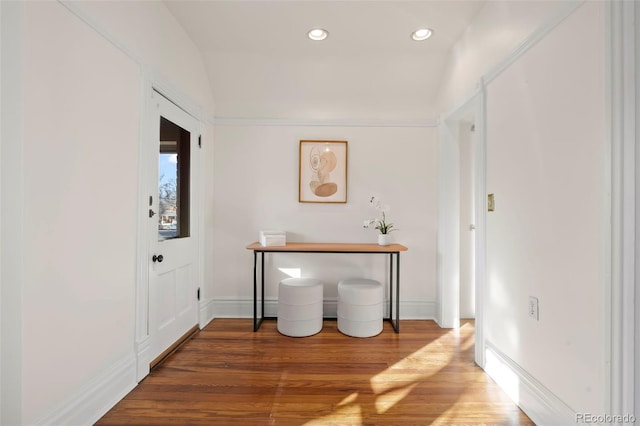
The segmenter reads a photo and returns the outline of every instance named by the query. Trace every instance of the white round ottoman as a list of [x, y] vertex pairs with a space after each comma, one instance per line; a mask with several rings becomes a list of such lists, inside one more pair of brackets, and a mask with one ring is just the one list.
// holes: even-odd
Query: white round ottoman
[[337, 307], [338, 318], [337, 323], [339, 331], [346, 335], [354, 337], [371, 337], [380, 333], [383, 328], [383, 287], [381, 283], [375, 280], [359, 278], [344, 279], [338, 283], [338, 309]]
[[293, 337], [303, 337], [313, 335], [321, 331], [323, 324], [323, 285], [322, 281], [311, 278], [288, 278], [283, 280], [279, 283], [279, 287], [277, 321], [277, 329], [281, 334]]

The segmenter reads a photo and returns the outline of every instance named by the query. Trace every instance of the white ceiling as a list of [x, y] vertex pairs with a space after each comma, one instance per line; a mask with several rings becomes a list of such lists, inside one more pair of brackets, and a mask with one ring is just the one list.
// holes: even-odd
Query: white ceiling
[[[449, 52], [484, 2], [479, 0], [411, 1], [392, 0], [384, 1], [249, 1], [235, 0], [217, 1], [165, 0], [166, 5], [202, 52], [212, 88], [217, 117], [232, 118], [351, 121], [356, 120], [379, 120], [405, 122], [430, 120], [436, 113], [436, 97]], [[425, 26], [434, 29], [434, 37], [422, 43], [410, 39], [411, 31]], [[328, 30], [330, 35], [324, 42], [313, 42], [306, 37], [307, 30], [318, 27]]]

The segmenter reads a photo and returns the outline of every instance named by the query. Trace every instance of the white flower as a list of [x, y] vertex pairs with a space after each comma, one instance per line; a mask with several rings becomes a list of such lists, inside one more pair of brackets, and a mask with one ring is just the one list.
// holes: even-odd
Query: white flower
[[377, 225], [378, 219], [366, 219], [368, 220], [364, 220], [363, 226], [364, 228], [368, 228], [372, 225]]
[[386, 213], [390, 210], [390, 206], [387, 204], [383, 204], [381, 200], [375, 195], [370, 197], [369, 204], [377, 210], [383, 214], [381, 219], [376, 218], [374, 219], [364, 220], [363, 225], [364, 228], [368, 228], [372, 225], [376, 225], [373, 227], [382, 234], [387, 234], [393, 231], [394, 225], [386, 222]]

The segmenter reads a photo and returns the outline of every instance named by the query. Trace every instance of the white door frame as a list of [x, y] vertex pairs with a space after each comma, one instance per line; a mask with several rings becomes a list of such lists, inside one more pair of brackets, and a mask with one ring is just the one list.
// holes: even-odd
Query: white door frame
[[[167, 86], [157, 82], [145, 81], [142, 91], [141, 119], [138, 155], [138, 188], [137, 255], [135, 321], [136, 380], [141, 381], [149, 372], [149, 365], [151, 361], [151, 337], [149, 333], [149, 260], [152, 255], [149, 249], [149, 228], [148, 223], [150, 175], [149, 168], [150, 158], [156, 159], [158, 154], [149, 142], [151, 135], [152, 124], [156, 119], [157, 112], [153, 105], [153, 92], [158, 93], [196, 119], [199, 123], [199, 132], [202, 133], [202, 123], [197, 108], [191, 107], [189, 103], [179, 95], [171, 91]], [[203, 277], [203, 255], [202, 242], [203, 216], [202, 212], [203, 188], [203, 154], [191, 155], [191, 166], [194, 170], [194, 180], [191, 184], [191, 209], [196, 212], [195, 217], [195, 223], [191, 223], [191, 234], [197, 237], [194, 243], [194, 269], [196, 273], [196, 287], [202, 289]], [[201, 327], [203, 323], [202, 310], [199, 306], [199, 323]]]
[[442, 328], [458, 328], [460, 323], [459, 303], [460, 295], [460, 178], [460, 170], [459, 129], [462, 121], [471, 121], [475, 124], [474, 155], [474, 191], [476, 195], [474, 203], [476, 229], [475, 233], [475, 360], [478, 365], [484, 366], [484, 294], [486, 262], [486, 155], [485, 114], [485, 95], [484, 84], [481, 80], [479, 89], [460, 105], [441, 118], [439, 126], [438, 159], [438, 233], [437, 246], [438, 264], [437, 287], [437, 307], [436, 320]]
[[[634, 192], [635, 200], [635, 262], [635, 273], [633, 278], [635, 282], [635, 308], [640, 307], [640, 273], [638, 273], [640, 262], [640, 120], [636, 119], [635, 134], [635, 145], [636, 149], [635, 162], [635, 175], [636, 175]], [[635, 109], [636, 118], [640, 108], [640, 41], [640, 6], [634, 2], [635, 14], [635, 35], [632, 35], [635, 51]], [[630, 352], [631, 358], [635, 360], [635, 380], [634, 391], [635, 395], [633, 408], [637, 415], [640, 408], [640, 313], [635, 310], [635, 341], [634, 350]]]
[[23, 303], [23, 259], [26, 254], [23, 249], [23, 199], [24, 195], [23, 174], [24, 170], [23, 157], [24, 136], [23, 125], [24, 116], [23, 105], [23, 47], [26, 29], [24, 14], [25, 5], [21, 2], [0, 2], [0, 29], [2, 41], [1, 79], [0, 117], [1, 125], [0, 149], [1, 191], [0, 202], [3, 207], [0, 216], [0, 250], [2, 258], [0, 276], [0, 314], [2, 326], [0, 333], [0, 424], [22, 424], [23, 386], [23, 347], [22, 343]]
[[607, 77], [609, 134], [611, 139], [610, 168], [611, 197], [610, 202], [611, 219], [610, 238], [610, 286], [605, 288], [604, 307], [606, 324], [608, 372], [608, 395], [607, 408], [613, 413], [636, 414], [636, 419], [640, 423], [640, 348], [640, 315], [637, 308], [640, 303], [640, 215], [640, 126], [637, 117], [640, 107], [640, 47], [637, 38], [640, 33], [640, 5], [636, 2], [622, 2], [612, 1], [607, 4], [607, 53], [608, 73]]

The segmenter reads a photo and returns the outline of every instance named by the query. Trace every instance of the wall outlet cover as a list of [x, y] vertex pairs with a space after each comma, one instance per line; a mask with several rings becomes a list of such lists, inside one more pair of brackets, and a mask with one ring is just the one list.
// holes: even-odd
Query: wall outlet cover
[[538, 321], [539, 319], [539, 309], [538, 298], [531, 296], [529, 298], [528, 311], [528, 315]]

